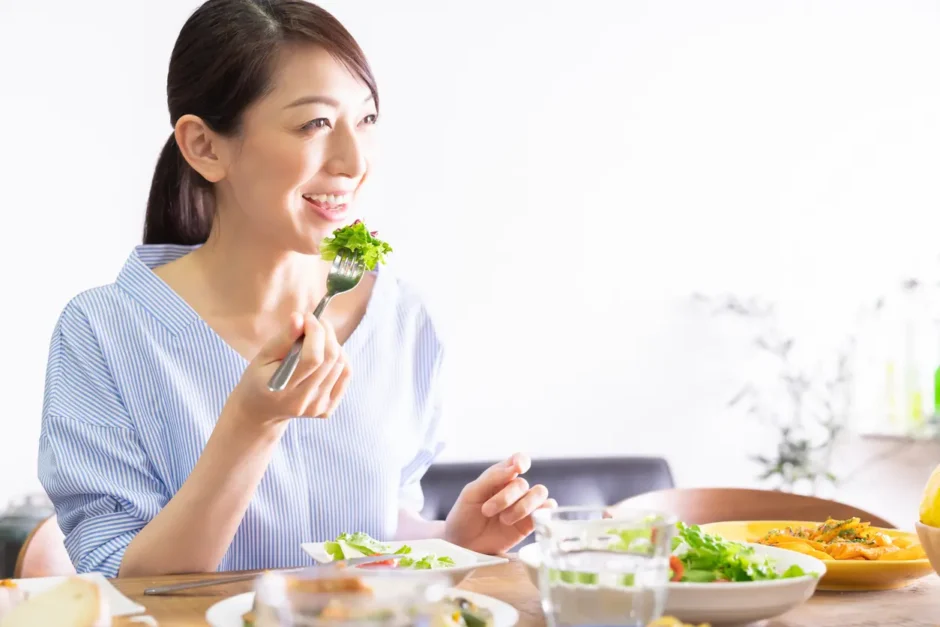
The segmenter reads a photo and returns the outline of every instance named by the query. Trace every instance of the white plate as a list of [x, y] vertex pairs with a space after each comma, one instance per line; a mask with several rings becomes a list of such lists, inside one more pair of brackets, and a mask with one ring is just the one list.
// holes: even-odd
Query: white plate
[[[448, 556], [455, 562], [455, 566], [436, 568], [432, 572], [446, 574], [451, 578], [453, 585], [457, 585], [477, 568], [502, 564], [509, 561], [505, 558], [497, 557], [480, 554], [458, 546], [441, 539], [418, 540], [386, 543], [390, 548], [391, 552], [395, 552], [403, 545], [409, 545], [412, 550], [410, 556], [416, 557], [433, 554], [439, 557]], [[321, 564], [331, 562], [333, 558], [325, 551], [325, 543], [304, 543], [300, 547], [316, 561]], [[401, 569], [401, 572], [427, 573], [428, 571]]]
[[[206, 620], [211, 627], [243, 627], [242, 616], [251, 609], [254, 598], [254, 591], [230, 597], [213, 605], [206, 613]], [[517, 610], [509, 604], [487, 596], [458, 589], [449, 589], [444, 592], [449, 597], [462, 597], [482, 608], [492, 612], [494, 619], [495, 627], [512, 627], [519, 621], [519, 615]]]
[[[819, 581], [814, 576], [752, 582], [720, 583], [668, 583], [665, 613], [688, 623], [710, 623], [714, 625], [744, 624], [776, 617], [802, 604], [812, 596]], [[798, 565], [808, 572], [818, 573], [820, 577], [827, 571], [822, 561], [804, 554], [768, 546], [749, 544], [756, 552], [774, 558], [779, 573], [794, 565]], [[572, 593], [584, 597], [577, 605], [596, 606], [601, 600], [595, 596], [613, 594], [629, 594], [629, 588], [618, 589], [581, 586], [571, 586]], [[519, 556], [533, 582], [538, 586], [538, 575], [541, 559], [538, 544], [531, 544], [520, 549]]]
[[[99, 588], [107, 601], [112, 617], [132, 615], [146, 611], [145, 607], [135, 603], [123, 595], [100, 573], [79, 574], [78, 577], [94, 582]], [[53, 577], [31, 578], [14, 580], [21, 589], [30, 594], [44, 592], [64, 582], [69, 577], [61, 576]]]

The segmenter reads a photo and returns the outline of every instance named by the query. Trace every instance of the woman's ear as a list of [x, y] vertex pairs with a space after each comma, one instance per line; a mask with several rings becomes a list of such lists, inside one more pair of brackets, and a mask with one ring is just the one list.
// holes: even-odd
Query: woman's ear
[[176, 140], [183, 157], [191, 167], [208, 181], [212, 183], [217, 183], [226, 177], [226, 165], [220, 155], [224, 154], [222, 150], [222, 138], [208, 127], [202, 119], [196, 116], [187, 114], [183, 116], [177, 121], [174, 131]]

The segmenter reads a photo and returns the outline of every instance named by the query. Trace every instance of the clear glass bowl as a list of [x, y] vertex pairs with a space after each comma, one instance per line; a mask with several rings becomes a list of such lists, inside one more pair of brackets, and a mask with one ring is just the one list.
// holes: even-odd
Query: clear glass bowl
[[421, 576], [409, 572], [407, 577], [393, 571], [358, 571], [321, 567], [315, 567], [303, 571], [266, 573], [257, 581], [253, 611], [253, 627], [402, 627], [416, 625], [430, 625], [438, 622], [430, 620], [450, 583], [447, 577], [431, 572]]

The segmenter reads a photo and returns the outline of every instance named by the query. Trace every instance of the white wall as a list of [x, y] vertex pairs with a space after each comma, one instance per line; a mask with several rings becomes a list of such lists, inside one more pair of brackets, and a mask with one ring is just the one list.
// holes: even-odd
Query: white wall
[[[424, 289], [451, 339], [453, 443], [447, 459], [493, 458], [521, 448], [535, 455], [667, 454], [683, 484], [749, 484], [754, 473], [745, 456], [768, 441], [761, 428], [729, 413], [722, 405], [751, 362], [742, 335], [687, 307], [691, 291], [759, 292], [788, 302], [806, 326], [823, 337], [843, 327], [843, 314], [885, 289], [889, 282], [935, 258], [940, 194], [940, 5], [934, 0], [771, 0], [527, 1], [324, 0], [357, 37], [371, 58], [382, 89], [384, 153], [363, 210], [396, 246], [395, 265]], [[112, 280], [139, 234], [153, 163], [170, 129], [163, 90], [169, 54], [179, 28], [197, 1], [138, 2], [107, 0], [24, 2], [0, 0], [2, 230], [5, 348], [0, 370], [5, 392], [0, 457], [0, 499], [37, 486], [34, 470], [46, 351], [53, 323], [68, 297], [87, 287]], [[525, 279], [506, 281], [507, 270]]]

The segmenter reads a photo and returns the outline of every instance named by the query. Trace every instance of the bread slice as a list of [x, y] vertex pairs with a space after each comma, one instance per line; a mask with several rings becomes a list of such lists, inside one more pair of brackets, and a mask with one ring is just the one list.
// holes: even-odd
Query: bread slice
[[33, 627], [37, 626], [76, 627], [109, 627], [111, 624], [109, 608], [99, 588], [95, 583], [77, 577], [73, 577], [45, 592], [29, 595], [28, 599], [12, 608], [7, 614], [0, 619], [0, 627]]

